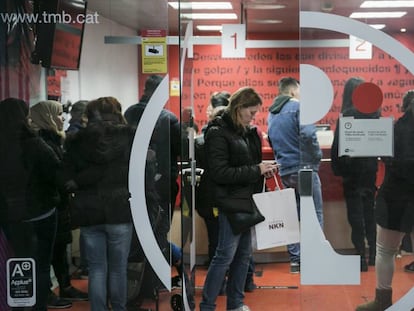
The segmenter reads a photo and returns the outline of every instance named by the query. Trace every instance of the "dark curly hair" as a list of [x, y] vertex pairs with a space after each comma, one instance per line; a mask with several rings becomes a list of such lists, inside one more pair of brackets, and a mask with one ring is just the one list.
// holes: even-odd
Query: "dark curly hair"
[[413, 108], [414, 104], [414, 90], [408, 90], [403, 97], [402, 109], [404, 113], [405, 112], [410, 110], [414, 110]]

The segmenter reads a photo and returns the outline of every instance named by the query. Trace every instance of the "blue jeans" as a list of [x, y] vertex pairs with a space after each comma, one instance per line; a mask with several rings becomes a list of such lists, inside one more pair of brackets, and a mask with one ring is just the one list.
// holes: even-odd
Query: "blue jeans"
[[227, 309], [235, 309], [243, 305], [244, 293], [244, 288], [249, 264], [252, 253], [251, 242], [251, 237], [250, 230], [234, 236], [227, 218], [224, 214], [219, 213], [219, 237], [216, 252], [210, 264], [204, 286], [202, 298], [200, 305], [200, 311], [215, 310], [216, 304], [216, 300], [227, 272], [228, 270], [227, 289]]
[[86, 256], [89, 269], [89, 275], [88, 290], [91, 307], [91, 311], [101, 311], [108, 310], [107, 301], [108, 296], [112, 307], [113, 311], [125, 311], [127, 299], [127, 266], [132, 234], [132, 223], [125, 223], [123, 224], [106, 224], [84, 227], [80, 227], [84, 237]]
[[88, 271], [88, 267], [86, 258], [85, 249], [85, 243], [84, 238], [82, 232], [80, 232], [79, 238], [79, 242], [80, 260], [79, 267], [81, 270], [82, 271]]
[[[313, 172], [312, 177], [312, 194], [315, 207], [316, 216], [322, 228], [323, 228], [323, 202], [322, 195], [321, 184], [319, 176], [317, 172]], [[300, 220], [300, 198], [298, 186], [298, 173], [287, 175], [281, 177], [284, 188], [294, 188], [296, 197], [298, 216]], [[287, 247], [290, 259], [290, 262], [300, 263], [300, 243], [288, 244]]]
[[376, 185], [376, 174], [367, 172], [358, 172], [355, 174], [351, 174], [343, 177], [343, 190], [346, 204], [348, 221], [351, 227], [351, 240], [358, 254], [365, 256], [365, 239], [366, 237], [371, 253], [375, 254], [376, 244], [376, 228], [375, 213], [374, 209], [375, 205]]

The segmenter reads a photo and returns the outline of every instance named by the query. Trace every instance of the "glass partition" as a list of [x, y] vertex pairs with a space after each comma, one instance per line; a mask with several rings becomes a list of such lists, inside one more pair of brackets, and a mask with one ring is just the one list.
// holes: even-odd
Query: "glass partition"
[[[200, 11], [184, 6], [191, 1], [179, 1], [177, 10], [171, 8], [167, 1], [88, 0], [84, 29], [67, 24], [62, 10], [53, 16], [62, 18], [52, 32], [65, 33], [57, 56], [69, 58], [71, 51], [82, 52], [78, 69], [74, 68], [78, 58], [66, 69], [63, 65], [44, 68], [41, 53], [54, 47], [42, 39], [34, 40], [43, 29], [29, 21], [20, 23], [6, 16], [30, 16], [43, 12], [45, 1], [18, 1], [4, 0], [0, 5], [0, 99], [13, 97], [24, 100], [30, 109], [43, 100], [52, 99], [63, 105], [64, 131], [73, 123], [71, 112], [77, 112], [74, 103], [82, 100], [89, 101], [108, 96], [114, 97], [122, 106], [122, 114], [133, 128], [127, 175], [123, 167], [113, 168], [119, 163], [126, 164], [125, 158], [99, 163], [112, 155], [84, 159], [79, 151], [79, 166], [94, 177], [97, 188], [101, 187], [101, 205], [112, 211], [109, 222], [122, 216], [122, 206], [110, 200], [117, 195], [125, 198], [127, 192], [99, 184], [127, 180], [130, 197], [125, 199], [131, 205], [132, 239], [127, 265], [127, 284], [128, 307], [161, 310], [195, 310], [200, 301], [202, 281], [215, 250], [208, 234], [207, 224], [197, 211], [197, 199], [213, 194], [196, 192], [203, 168], [196, 152], [195, 141], [203, 137], [202, 130], [210, 120], [212, 94], [217, 92], [232, 94], [241, 87], [252, 86], [260, 95], [264, 103], [253, 121], [261, 136], [263, 161], [275, 161], [275, 153], [269, 142], [269, 112], [280, 92], [279, 83], [282, 78], [291, 77], [300, 84], [299, 112], [300, 172], [281, 176], [282, 185], [299, 189], [301, 230], [300, 248], [283, 246], [253, 252], [252, 263], [257, 263], [260, 269], [252, 270], [259, 286], [254, 294], [245, 294], [250, 308], [278, 308], [278, 301], [288, 307], [305, 309], [313, 285], [327, 285], [316, 295], [321, 301], [335, 285], [358, 285], [363, 297], [372, 297], [376, 288], [365, 288], [364, 271], [373, 271], [377, 252], [377, 210], [385, 211], [381, 187], [391, 166], [405, 165], [398, 172], [410, 174], [411, 158], [400, 153], [412, 141], [394, 126], [409, 108], [414, 82], [414, 60], [411, 33], [402, 31], [410, 13], [385, 23], [382, 29], [375, 29], [370, 17], [350, 18], [351, 13], [369, 12], [354, 1], [231, 1], [232, 8], [224, 9], [226, 13], [236, 13], [237, 20], [227, 20], [222, 33], [212, 30], [201, 32], [182, 14]], [[21, 197], [9, 198], [11, 191], [3, 192], [24, 170], [23, 166], [10, 169], [16, 156], [8, 156], [12, 145], [4, 134], [11, 129], [0, 122], [1, 156], [12, 164], [1, 166], [0, 217], [0, 280], [7, 279], [7, 259], [18, 257], [34, 258], [23, 263], [38, 265], [38, 254], [25, 244], [34, 236], [32, 223], [54, 214], [54, 209], [19, 220], [16, 228], [12, 227], [4, 208], [8, 204], [18, 204]], [[82, 230], [90, 235], [94, 226], [85, 223], [72, 231], [71, 255], [76, 277], [84, 277], [89, 263], [90, 291], [111, 292], [105, 281], [96, 281], [97, 262], [104, 262], [106, 248], [99, 248], [95, 257], [86, 260]], [[38, 284], [38, 297], [20, 295], [10, 303], [24, 307], [45, 299], [45, 284]], [[276, 276], [268, 277], [264, 264], [284, 262], [283, 269], [275, 266], [276, 273], [300, 272], [299, 279], [289, 275], [281, 284]], [[274, 304], [264, 306], [260, 298], [272, 290], [297, 290], [292, 303], [291, 291], [286, 295], [288, 303], [279, 301], [283, 291], [276, 291]], [[386, 197], [396, 204], [408, 204], [404, 193], [405, 183], [393, 187], [399, 195]], [[71, 205], [82, 186], [82, 175], [73, 177], [80, 185], [66, 184], [70, 191], [68, 201]], [[82, 0], [54, 0], [47, 3], [76, 6]], [[57, 267], [51, 279], [56, 289], [62, 277]], [[120, 264], [125, 246], [109, 259]], [[73, 138], [67, 133], [59, 150], [67, 152], [66, 142]], [[0, 291], [0, 310], [9, 310], [2, 295]], [[110, 140], [115, 147], [122, 143], [126, 136]], [[87, 250], [99, 245], [97, 240], [89, 239]], [[92, 153], [108, 146], [103, 143], [98, 148], [85, 148]], [[268, 190], [274, 189], [274, 180], [267, 180]], [[21, 261], [15, 261], [9, 268], [20, 268]], [[399, 300], [394, 308], [404, 310], [403, 304]], [[89, 126], [98, 121], [90, 114]], [[298, 265], [289, 265], [293, 254]], [[46, 266], [36, 266], [38, 272], [47, 270]], [[214, 20], [208, 20], [204, 26], [213, 26]], [[218, 226], [216, 209], [213, 227]], [[403, 6], [390, 11], [406, 11]], [[29, 163], [41, 160], [31, 157]], [[81, 13], [69, 14], [73, 19]], [[283, 133], [281, 125], [276, 132]], [[403, 296], [399, 288], [398, 299]]]
[[[318, 174], [320, 179], [323, 202], [323, 224], [318, 225], [318, 201], [315, 197], [315, 189], [320, 188], [315, 176], [311, 180], [309, 159], [310, 147], [302, 146], [302, 195], [306, 206], [302, 206], [302, 251], [303, 255], [301, 277], [302, 284], [360, 284], [363, 280], [361, 274], [375, 264], [377, 233], [376, 223], [383, 207], [379, 202], [384, 194], [379, 190], [384, 180], [387, 159], [398, 157], [395, 142], [400, 140], [393, 128], [393, 123], [403, 115], [403, 96], [412, 89], [413, 71], [412, 45], [403, 31], [404, 21], [397, 22], [387, 18], [382, 30], [377, 29], [375, 16], [362, 17], [364, 13], [379, 14], [383, 11], [396, 11], [391, 8], [373, 9], [348, 3], [335, 4], [329, 1], [300, 1], [301, 119], [302, 126], [311, 125], [316, 127], [316, 137], [321, 150], [321, 157]], [[311, 236], [318, 237], [319, 241], [307, 239]], [[383, 226], [389, 219], [381, 219]], [[332, 261], [332, 266], [325, 261]], [[398, 10], [404, 11], [404, 6]], [[313, 201], [311, 190], [313, 186]]]
[[182, 189], [181, 202], [181, 219], [182, 259], [183, 269], [182, 274], [183, 288], [182, 292], [183, 298], [183, 306], [184, 310], [195, 310], [196, 306], [195, 295], [196, 250], [195, 205], [195, 193], [197, 181], [196, 159], [194, 145], [194, 140], [198, 132], [198, 128], [195, 122], [193, 82], [193, 28], [192, 21], [182, 18], [183, 14], [192, 12], [192, 8], [186, 8], [186, 1], [180, 1], [179, 15], [180, 27], [179, 45], [180, 55], [180, 78], [181, 102], [180, 100], [182, 134], [183, 140], [181, 158], [181, 185]]
[[[84, 253], [81, 231], [93, 233], [96, 224], [83, 223], [72, 232], [72, 254], [60, 254], [62, 260], [72, 256], [77, 267], [86, 259], [86, 266], [89, 270], [89, 301], [100, 300], [94, 295], [104, 295], [102, 309], [106, 309], [107, 297], [114, 308], [117, 301], [116, 293], [123, 295], [124, 286], [105, 279], [97, 279], [97, 272], [107, 272], [105, 264], [110, 261], [109, 275], [114, 275], [113, 266], [128, 268], [128, 304], [135, 308], [146, 299], [150, 309], [162, 301], [170, 307], [171, 273], [180, 260], [180, 238], [175, 252], [171, 248], [171, 224], [178, 188], [177, 180], [178, 174], [177, 160], [180, 154], [180, 111], [178, 97], [169, 100], [170, 87], [169, 68], [167, 61], [168, 7], [166, 1], [151, 2], [133, 7], [137, 17], [156, 16], [152, 24], [141, 24], [136, 20], [122, 19], [128, 9], [124, 1], [87, 1], [88, 11], [68, 16], [62, 9], [67, 6], [84, 7], [84, 1], [55, 0], [51, 1], [2, 1], [0, 8], [2, 19], [0, 26], [0, 100], [10, 97], [22, 99], [33, 108], [41, 101], [53, 99], [63, 104], [67, 119], [71, 118], [71, 111], [75, 113], [74, 103], [80, 100], [91, 101], [104, 97], [114, 97], [105, 101], [109, 106], [117, 100], [122, 107], [116, 106], [117, 122], [124, 123], [119, 113], [123, 115], [134, 129], [136, 135], [131, 138], [132, 148], [130, 158], [119, 160], [118, 156], [94, 169], [96, 174], [101, 175], [93, 181], [103, 201], [97, 214], [104, 215], [105, 220], [100, 219], [96, 225], [110, 224], [119, 229], [123, 223], [133, 223], [131, 248], [127, 236], [129, 225], [115, 251], [113, 245], [107, 248], [97, 239], [89, 239], [86, 248], [88, 255]], [[66, 19], [84, 17], [84, 30], [79, 69], [56, 66], [45, 69], [46, 62], [34, 57], [34, 37], [40, 33], [40, 26], [33, 24], [29, 18], [34, 16], [53, 17], [58, 21], [43, 20], [44, 24], [52, 24], [55, 31], [64, 30], [77, 36], [81, 33]], [[164, 54], [156, 60], [165, 65], [146, 72], [143, 59], [146, 52], [155, 52], [143, 49], [141, 29], [159, 31], [155, 41]], [[21, 307], [28, 306], [35, 302], [45, 304], [45, 297], [49, 292], [49, 281], [47, 275], [43, 278], [47, 283], [37, 284], [38, 297], [17, 297], [14, 303]], [[7, 256], [33, 257], [39, 253], [29, 253], [32, 245], [22, 244], [20, 251], [26, 246], [26, 252], [19, 253], [13, 247], [6, 257], [1, 252], [1, 273], [0, 278], [4, 281]], [[63, 37], [56, 36], [52, 39], [64, 44], [59, 53], [70, 60], [72, 49], [80, 49], [66, 33]], [[129, 133], [125, 132], [119, 138], [109, 137], [105, 144], [100, 145], [100, 151], [120, 148]], [[55, 266], [56, 278], [52, 278], [55, 289], [57, 281], [62, 290], [68, 284], [59, 284], [63, 277], [68, 283], [71, 276], [67, 270], [62, 276]], [[40, 257], [35, 259], [38, 274], [51, 265], [43, 248], [43, 266], [38, 266]], [[110, 116], [100, 111], [100, 119], [94, 119], [90, 112], [88, 125], [108, 121]], [[2, 215], [1, 238], [3, 251], [3, 229], [12, 240], [17, 237], [7, 231], [9, 224]], [[129, 201], [133, 217], [123, 215], [123, 208]], [[33, 222], [56, 214], [52, 210], [49, 215], [27, 215], [33, 217]], [[72, 189], [70, 200], [74, 200], [83, 185], [79, 184], [77, 189]], [[5, 297], [2, 286], [0, 310], [10, 310], [3, 302]], [[49, 43], [38, 40], [37, 44], [43, 48], [50, 48]], [[93, 168], [97, 161], [90, 158], [86, 168]], [[65, 234], [64, 250], [71, 234], [70, 229]], [[124, 186], [121, 190], [107, 185], [111, 183]], [[54, 229], [46, 228], [52, 242]], [[95, 139], [88, 150], [93, 153], [98, 151], [93, 148]], [[58, 238], [62, 232], [59, 217]], [[58, 131], [66, 130], [70, 124], [70, 119], [66, 126]], [[170, 155], [174, 152], [176, 157], [172, 162]], [[2, 183], [2, 214], [4, 206]], [[126, 113], [132, 106], [131, 116]], [[5, 24], [8, 15], [13, 17]], [[90, 249], [96, 250], [93, 258]], [[27, 224], [29, 235], [32, 228]], [[148, 34], [145, 39], [154, 39]], [[116, 163], [123, 166], [115, 169]], [[69, 213], [65, 205], [64, 213]], [[170, 258], [176, 255], [175, 262]], [[113, 201], [116, 196], [121, 199]], [[99, 184], [105, 181], [105, 186]]]

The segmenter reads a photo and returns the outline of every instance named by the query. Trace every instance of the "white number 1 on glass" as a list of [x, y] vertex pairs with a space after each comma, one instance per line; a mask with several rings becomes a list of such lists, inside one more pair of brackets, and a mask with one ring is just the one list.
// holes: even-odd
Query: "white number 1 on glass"
[[245, 58], [245, 24], [225, 24], [222, 28], [222, 41], [221, 39], [222, 47], [222, 58]]

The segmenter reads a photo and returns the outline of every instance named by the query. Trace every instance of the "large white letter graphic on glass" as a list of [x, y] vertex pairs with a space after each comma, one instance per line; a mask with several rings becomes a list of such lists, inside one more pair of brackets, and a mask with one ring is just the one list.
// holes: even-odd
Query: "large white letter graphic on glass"
[[[322, 70], [317, 67], [307, 64], [300, 64], [300, 73], [301, 87], [300, 91], [301, 95], [300, 108], [300, 124], [312, 124], [320, 120], [330, 110], [334, 97], [333, 87], [329, 78]], [[317, 99], [313, 98], [316, 93], [317, 95]]]
[[[301, 273], [301, 284], [353, 284], [359, 283], [359, 260], [356, 268], [352, 258], [345, 266], [337, 261], [341, 257], [356, 257], [354, 256], [341, 256], [335, 253], [329, 243], [324, 237], [322, 230], [316, 220], [316, 216], [314, 212], [314, 205], [311, 197], [301, 197], [301, 254], [302, 258]], [[401, 43], [388, 35], [368, 25], [346, 17], [326, 13], [302, 11], [300, 15], [300, 28], [313, 28], [329, 30], [355, 36], [368, 41], [380, 48], [392, 56], [407, 68], [414, 75], [414, 54]], [[309, 114], [301, 113], [301, 124], [313, 123], [321, 119], [326, 113], [326, 102], [320, 101], [320, 92], [314, 91], [307, 95], [305, 84], [326, 84], [326, 78], [322, 77], [324, 73], [315, 75], [316, 69], [311, 65], [301, 64], [301, 111], [312, 109], [313, 113]], [[414, 291], [410, 291], [405, 297], [387, 310], [405, 310], [405, 301], [414, 301]], [[333, 264], [337, 268], [333, 270], [326, 269]], [[325, 261], [335, 261], [327, 266]], [[313, 73], [311, 83], [309, 73]], [[307, 267], [306, 262], [314, 263]], [[307, 250], [307, 245], [312, 248]], [[406, 299], [407, 295], [412, 299]], [[332, 88], [331, 84], [328, 89]]]
[[[301, 195], [301, 284], [360, 284], [360, 256], [342, 256], [335, 252], [330, 244], [326, 239], [317, 219], [313, 200], [312, 196], [305, 196]], [[316, 67], [301, 63], [300, 68], [301, 92], [301, 103], [300, 124], [310, 124], [316, 122], [328, 112], [333, 100], [333, 88], [329, 79], [323, 71]], [[316, 93], [318, 98], [312, 99]]]
[[145, 169], [147, 152], [152, 134], [154, 128], [161, 111], [168, 100], [169, 90], [168, 85], [170, 76], [166, 75], [153, 94], [150, 99], [138, 125], [134, 139], [130, 158], [129, 179], [129, 187], [131, 195], [130, 204], [131, 202], [131, 210], [136, 232], [146, 257], [157, 275], [168, 290], [171, 291], [171, 268], [160, 249], [153, 232], [150, 222], [146, 203], [145, 184]]

